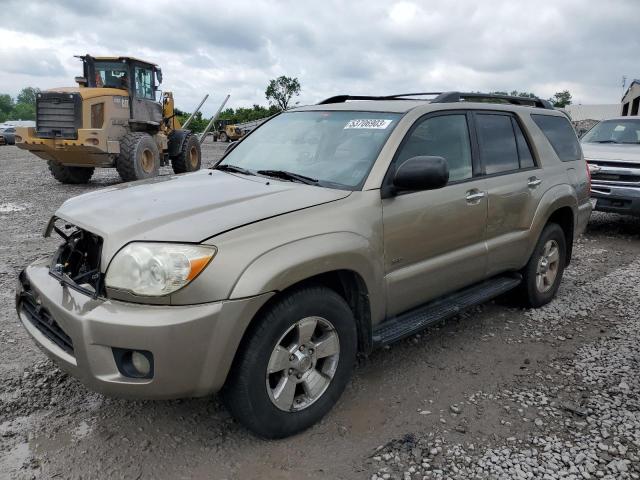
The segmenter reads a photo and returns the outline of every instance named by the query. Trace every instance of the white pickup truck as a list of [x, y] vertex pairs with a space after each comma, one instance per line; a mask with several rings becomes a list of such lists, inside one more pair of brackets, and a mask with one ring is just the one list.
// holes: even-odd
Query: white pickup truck
[[591, 188], [591, 193], [594, 210], [640, 216], [640, 117], [627, 117], [614, 118], [602, 121], [597, 124], [582, 137], [581, 142], [584, 156], [588, 164], [592, 179]]

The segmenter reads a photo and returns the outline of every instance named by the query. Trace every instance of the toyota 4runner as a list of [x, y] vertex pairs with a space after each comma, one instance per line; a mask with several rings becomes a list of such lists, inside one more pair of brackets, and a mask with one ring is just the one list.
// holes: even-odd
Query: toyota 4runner
[[313, 425], [331, 409], [348, 383], [357, 355], [399, 340], [470, 307], [512, 290], [525, 305], [536, 308], [552, 300], [558, 289], [576, 235], [585, 227], [591, 212], [589, 174], [577, 138], [566, 117], [542, 100], [448, 92], [426, 101], [427, 94], [369, 97], [338, 96], [275, 116], [228, 149], [224, 157], [211, 169], [106, 188], [65, 201], [50, 221], [45, 235], [55, 232], [64, 240], [55, 254], [29, 265], [18, 277], [16, 304], [21, 322], [45, 353], [58, 365], [91, 388], [109, 395], [151, 398], [203, 396], [220, 390], [229, 409], [238, 421], [262, 437], [284, 437]]

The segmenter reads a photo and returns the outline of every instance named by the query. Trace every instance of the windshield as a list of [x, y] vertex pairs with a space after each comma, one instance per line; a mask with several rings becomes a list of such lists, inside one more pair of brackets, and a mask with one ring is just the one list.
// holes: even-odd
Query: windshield
[[228, 154], [216, 168], [226, 165], [239, 167], [250, 172], [271, 176], [284, 172], [312, 179], [316, 185], [353, 190], [361, 186], [386, 140], [400, 118], [400, 114], [377, 112], [329, 111], [286, 112], [263, 124], [240, 143]]
[[95, 62], [95, 86], [99, 88], [106, 87], [128, 89], [128, 68], [127, 64], [116, 62]]
[[640, 144], [640, 120], [625, 120], [611, 120], [603, 121], [597, 124], [588, 132], [582, 137], [582, 142], [587, 143], [609, 143], [632, 144]]

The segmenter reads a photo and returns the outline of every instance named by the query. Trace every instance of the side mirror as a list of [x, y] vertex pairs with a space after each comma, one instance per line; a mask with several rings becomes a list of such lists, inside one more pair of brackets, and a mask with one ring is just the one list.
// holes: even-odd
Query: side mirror
[[75, 82], [79, 84], [78, 85], [82, 87], [86, 87], [88, 83], [87, 79], [84, 77], [76, 76], [75, 78]]
[[156, 75], [158, 82], [158, 84], [161, 84], [162, 82], [162, 70], [160, 68], [156, 68]]
[[444, 187], [447, 183], [449, 179], [449, 175], [448, 164], [444, 158], [435, 156], [416, 156], [408, 159], [399, 166], [396, 171], [393, 180], [393, 184], [396, 189], [401, 190], [415, 191], [436, 189]]

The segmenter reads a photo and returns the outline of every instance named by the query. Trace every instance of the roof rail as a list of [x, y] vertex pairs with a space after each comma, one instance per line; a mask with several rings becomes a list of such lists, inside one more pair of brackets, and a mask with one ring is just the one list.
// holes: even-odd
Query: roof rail
[[468, 93], [451, 91], [453, 92], [444, 92], [430, 102], [433, 103], [452, 103], [468, 101], [499, 100], [509, 104], [534, 107], [548, 109], [555, 109], [549, 101], [535, 97], [526, 97], [495, 94], [490, 94], [470, 92]]
[[490, 94], [470, 92], [469, 93], [452, 91], [450, 92], [435, 92], [407, 93], [382, 96], [368, 96], [340, 95], [328, 98], [318, 103], [320, 105], [346, 102], [350, 100], [401, 100], [403, 99], [410, 100], [406, 97], [412, 97], [432, 95], [437, 96], [433, 99], [427, 101], [431, 103], [454, 103], [468, 101], [476, 101], [497, 100], [514, 105], [527, 106], [548, 109], [555, 109], [549, 101], [535, 97], [524, 97], [496, 94]]

